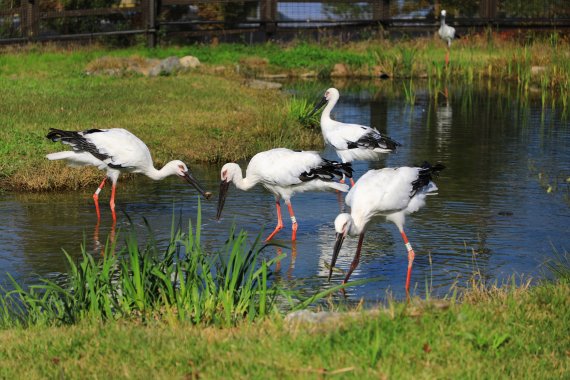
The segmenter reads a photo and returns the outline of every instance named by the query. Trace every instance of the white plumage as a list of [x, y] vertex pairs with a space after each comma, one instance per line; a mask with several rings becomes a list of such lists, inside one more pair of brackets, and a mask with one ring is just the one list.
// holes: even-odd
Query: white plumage
[[177, 175], [184, 178], [200, 192], [204, 197], [209, 198], [212, 194], [204, 191], [183, 162], [178, 160], [170, 161], [160, 171], [154, 168], [150, 151], [143, 141], [125, 129], [92, 129], [84, 131], [67, 131], [51, 128], [46, 137], [55, 142], [59, 141], [72, 147], [72, 150], [52, 153], [45, 156], [50, 160], [64, 160], [71, 166], [77, 167], [84, 166], [93, 166], [106, 171], [106, 176], [93, 195], [98, 221], [100, 217], [98, 201], [98, 196], [108, 177], [112, 183], [112, 192], [110, 205], [114, 222], [116, 221], [115, 206], [115, 200], [116, 183], [121, 172], [134, 173], [141, 173], [154, 180], [159, 180], [172, 175]]
[[336, 190], [345, 192], [349, 190], [347, 185], [338, 183], [332, 181], [335, 177], [352, 176], [352, 169], [350, 164], [340, 163], [323, 159], [317, 152], [301, 151], [295, 151], [284, 148], [277, 148], [256, 154], [250, 161], [246, 170], [246, 177], [244, 178], [240, 166], [235, 163], [226, 163], [221, 170], [221, 180], [217, 216], [218, 220], [221, 214], [229, 186], [232, 181], [237, 188], [246, 191], [259, 183], [275, 196], [278, 220], [277, 226], [271, 235], [265, 240], [270, 240], [283, 226], [280, 207], [280, 200], [283, 199], [288, 207], [292, 222], [292, 240], [296, 240], [297, 223], [293, 211], [290, 200], [293, 195], [299, 192]]
[[359, 235], [359, 240], [354, 259], [344, 280], [346, 283], [358, 264], [363, 240], [368, 223], [375, 217], [383, 217], [397, 225], [408, 250], [408, 274], [406, 282], [406, 291], [409, 291], [409, 283], [414, 253], [403, 230], [406, 215], [417, 211], [425, 205], [426, 195], [437, 193], [437, 187], [432, 181], [432, 177], [445, 168], [440, 164], [432, 166], [426, 163], [421, 167], [405, 167], [370, 170], [359, 179], [346, 197], [346, 203], [351, 209], [350, 214], [346, 213], [339, 214], [335, 220], [335, 228], [337, 237], [333, 252], [329, 281], [343, 242], [347, 235]]
[[450, 47], [452, 41], [455, 37], [455, 28], [450, 26], [445, 23], [446, 11], [442, 9], [441, 14], [440, 23], [440, 27], [438, 31], [440, 38], [447, 42], [448, 47]]
[[331, 118], [331, 112], [339, 99], [339, 91], [335, 88], [330, 88], [325, 91], [324, 96], [309, 115], [312, 115], [326, 103], [326, 106], [321, 115], [321, 128], [325, 142], [333, 146], [336, 152], [343, 162], [351, 162], [357, 160], [363, 160], [367, 161], [380, 159], [386, 153], [393, 152], [400, 144], [394, 140], [388, 137], [383, 135], [375, 129], [370, 127], [356, 124], [342, 123]]

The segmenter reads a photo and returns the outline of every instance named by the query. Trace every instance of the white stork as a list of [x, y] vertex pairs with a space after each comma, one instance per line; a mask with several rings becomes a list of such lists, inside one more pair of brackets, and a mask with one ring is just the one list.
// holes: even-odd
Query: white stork
[[226, 163], [221, 170], [221, 179], [217, 215], [219, 220], [231, 181], [239, 189], [246, 191], [259, 183], [274, 195], [278, 221], [275, 230], [267, 237], [266, 241], [271, 240], [283, 227], [280, 200], [283, 199], [288, 208], [292, 224], [292, 240], [296, 241], [297, 223], [290, 200], [293, 195], [301, 192], [335, 190], [347, 192], [349, 186], [332, 181], [336, 177], [352, 177], [352, 168], [350, 163], [341, 163], [324, 159], [318, 153], [309, 151], [295, 151], [284, 148], [276, 148], [256, 154], [250, 161], [246, 170], [246, 177], [244, 178], [240, 166], [235, 163]]
[[442, 10], [440, 20], [440, 27], [438, 31], [440, 38], [447, 42], [447, 49], [445, 59], [446, 66], [449, 62], [450, 49], [452, 40], [456, 37], [456, 32], [454, 27], [450, 26], [445, 23], [446, 10]]
[[415, 255], [413, 250], [403, 229], [406, 215], [417, 211], [425, 205], [426, 196], [437, 192], [437, 187], [432, 181], [432, 177], [445, 168], [440, 164], [433, 166], [425, 162], [422, 167], [410, 167], [388, 168], [368, 171], [358, 180], [346, 197], [346, 204], [351, 207], [351, 213], [340, 213], [335, 219], [336, 241], [334, 246], [329, 275], [329, 281], [343, 242], [347, 235], [360, 235], [355, 255], [343, 283], [346, 283], [357, 266], [359, 262], [363, 240], [368, 223], [375, 217], [383, 217], [392, 222], [398, 227], [408, 252], [408, 269], [406, 283], [406, 290], [408, 294], [412, 265]]
[[[332, 145], [343, 162], [351, 162], [357, 160], [371, 161], [378, 160], [385, 154], [395, 151], [395, 149], [402, 145], [389, 137], [383, 135], [375, 129], [370, 127], [356, 124], [342, 123], [331, 118], [331, 112], [339, 99], [339, 91], [335, 88], [329, 88], [325, 92], [323, 97], [310, 113], [309, 116], [315, 113], [325, 104], [327, 104], [321, 115], [320, 123], [325, 143]], [[354, 185], [352, 178], [350, 183]]]
[[112, 187], [110, 206], [114, 223], [116, 222], [115, 203], [116, 184], [120, 173], [141, 173], [154, 180], [160, 180], [172, 175], [176, 175], [185, 179], [208, 200], [212, 194], [209, 192], [205, 192], [184, 163], [178, 160], [170, 161], [160, 170], [154, 168], [150, 152], [144, 142], [127, 130], [118, 128], [112, 129], [93, 129], [82, 131], [67, 131], [51, 128], [46, 138], [71, 146], [73, 150], [52, 153], [45, 156], [50, 160], [65, 160], [71, 166], [77, 167], [84, 166], [93, 166], [106, 171], [106, 176], [100, 184], [93, 195], [98, 220], [100, 220], [100, 214], [98, 197], [107, 180], [111, 179]]

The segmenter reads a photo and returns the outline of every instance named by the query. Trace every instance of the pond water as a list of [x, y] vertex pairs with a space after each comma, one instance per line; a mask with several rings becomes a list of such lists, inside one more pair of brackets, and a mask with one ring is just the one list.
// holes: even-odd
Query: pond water
[[[333, 113], [338, 120], [371, 125], [403, 144], [397, 153], [389, 155], [380, 163], [355, 163], [356, 179], [371, 168], [419, 164], [425, 160], [444, 163], [447, 167], [436, 181], [440, 195], [429, 198], [426, 207], [407, 218], [406, 231], [416, 253], [412, 281], [415, 294], [447, 295], [453, 285], [464, 286], [476, 270], [487, 280], [502, 283], [517, 274], [539, 279], [545, 275], [543, 263], [557, 252], [562, 253], [570, 248], [570, 191], [567, 179], [570, 175], [570, 126], [560, 109], [542, 109], [540, 99], [519, 99], [508, 89], [500, 93], [491, 87], [449, 87], [447, 99], [441, 94], [436, 98], [426, 89], [416, 88], [416, 101], [413, 108], [399, 94], [386, 95], [402, 84], [391, 83], [341, 88], [341, 99]], [[0, 193], [0, 284], [8, 283], [8, 273], [22, 284], [36, 283], [40, 277], [56, 277], [67, 271], [63, 250], [78, 258], [81, 243], [94, 255], [100, 255], [101, 245], [112, 228], [108, 204], [109, 188], [102, 193], [102, 221], [98, 230], [90, 190], [45, 194]], [[275, 240], [291, 248], [269, 247], [265, 254], [269, 256], [282, 252], [288, 255], [275, 270], [275, 280], [287, 287], [309, 295], [341, 282], [343, 273], [335, 273], [330, 285], [326, 279], [334, 241], [333, 222], [340, 208], [336, 193], [308, 193], [295, 196], [292, 203], [299, 223], [297, 243], [291, 247], [289, 218], [284, 207], [285, 227]], [[190, 186], [174, 178], [158, 182], [139, 176], [133, 181], [119, 182], [117, 200], [119, 241], [122, 232], [130, 227], [129, 217], [143, 239], [147, 234], [144, 217], [159, 240], [169, 237], [173, 215], [184, 225], [197, 214], [197, 194]], [[406, 251], [397, 229], [391, 222], [379, 221], [370, 226], [364, 241], [361, 263], [350, 279], [380, 278], [376, 281], [347, 289], [348, 298], [373, 302], [385, 298], [388, 292], [403, 298], [407, 261]], [[215, 221], [216, 199], [202, 203], [202, 244], [211, 252], [222, 246], [233, 222], [248, 231], [252, 240], [265, 225], [264, 238], [276, 224], [274, 198], [259, 187], [245, 193], [231, 186], [221, 222]], [[195, 175], [207, 189], [218, 193], [220, 166], [190, 165]], [[305, 92], [317, 99], [331, 83], [287, 84], [287, 91]], [[345, 240], [337, 266], [347, 270], [355, 251], [357, 238]], [[322, 153], [326, 158], [336, 159], [334, 151], [327, 149]]]

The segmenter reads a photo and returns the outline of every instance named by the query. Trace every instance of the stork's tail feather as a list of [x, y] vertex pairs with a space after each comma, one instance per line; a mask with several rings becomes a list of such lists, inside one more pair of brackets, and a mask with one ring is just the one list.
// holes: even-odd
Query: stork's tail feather
[[310, 180], [319, 179], [327, 181], [331, 181], [336, 177], [341, 178], [345, 177], [352, 178], [353, 173], [352, 164], [350, 163], [342, 163], [325, 159], [323, 159], [323, 163], [319, 166], [301, 174], [300, 179], [305, 182]]
[[433, 165], [426, 161], [425, 160], [420, 168], [417, 179], [412, 182], [412, 193], [409, 197], [413, 197], [416, 193], [429, 186], [429, 185], [433, 178], [438, 176], [441, 171], [445, 169], [444, 165], [440, 163]]
[[76, 138], [79, 136], [77, 132], [60, 130], [60, 129], [51, 128], [46, 136], [46, 137], [54, 142], [55, 142], [72, 139], [72, 138]]
[[46, 155], [46, 159], [47, 158], [50, 160], [58, 160], [67, 159], [73, 156], [75, 152], [71, 151], [63, 151], [61, 152], [51, 153]]
[[402, 144], [387, 136], [382, 135], [384, 136], [382, 136], [384, 142], [385, 142], [387, 149], [394, 150], [396, 150], [397, 147], [402, 145]]

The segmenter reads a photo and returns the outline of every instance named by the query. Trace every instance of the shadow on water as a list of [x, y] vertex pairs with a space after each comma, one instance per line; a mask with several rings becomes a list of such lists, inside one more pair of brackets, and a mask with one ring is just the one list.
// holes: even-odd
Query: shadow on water
[[[557, 249], [562, 252], [570, 247], [570, 211], [566, 178], [570, 177], [570, 127], [559, 108], [544, 109], [540, 97], [521, 99], [517, 90], [502, 82], [494, 86], [448, 86], [446, 97], [442, 87], [416, 86], [414, 105], [404, 102], [401, 83], [389, 82], [365, 82], [350, 86], [334, 83], [341, 90], [341, 98], [332, 114], [339, 120], [373, 126], [404, 144], [399, 151], [375, 163], [355, 163], [356, 178], [371, 168], [419, 164], [425, 160], [444, 163], [447, 168], [437, 180], [440, 195], [430, 198], [424, 208], [407, 219], [406, 230], [417, 254], [412, 279], [417, 294], [445, 295], [453, 284], [465, 285], [477, 269], [485, 279], [501, 283], [515, 273], [541, 277], [541, 264]], [[111, 215], [107, 205], [109, 193], [101, 194], [102, 222], [96, 232], [96, 219], [90, 190], [48, 194], [0, 194], [0, 283], [6, 283], [8, 272], [21, 282], [31, 284], [43, 276], [58, 276], [67, 269], [62, 249], [78, 258], [82, 243], [95, 255], [100, 254], [102, 244], [112, 231]], [[308, 296], [340, 283], [356, 249], [357, 238], [346, 239], [330, 284], [326, 281], [334, 240], [333, 222], [340, 209], [336, 193], [308, 193], [295, 196], [292, 201], [299, 224], [298, 242], [291, 248], [289, 218], [284, 218], [285, 228], [276, 236], [286, 248], [270, 247], [269, 254], [287, 254], [275, 270], [275, 281]], [[173, 215], [184, 229], [189, 219], [195, 220], [198, 204], [196, 191], [174, 178], [156, 183], [139, 175], [131, 181], [119, 183], [117, 198], [118, 221], [116, 232], [120, 243], [121, 231], [134, 227], [144, 237], [146, 233], [145, 217], [158, 240], [169, 237]], [[353, 280], [376, 277], [381, 280], [347, 289], [349, 299], [375, 301], [384, 298], [387, 291], [402, 298], [407, 265], [406, 251], [396, 227], [390, 223], [379, 221], [371, 225], [364, 242], [360, 265], [352, 275]], [[251, 240], [263, 229], [264, 238], [274, 228], [276, 221], [273, 197], [258, 187], [244, 193], [231, 186], [221, 222], [215, 221], [215, 200], [202, 203], [202, 242], [205, 250], [214, 251], [221, 247], [233, 222], [250, 233]], [[218, 191], [220, 165], [193, 165], [194, 173], [209, 191]], [[332, 83], [308, 82], [284, 86], [288, 90], [316, 101]], [[326, 158], [336, 159], [334, 151], [327, 149], [322, 153]], [[545, 177], [555, 191], [546, 191]]]

